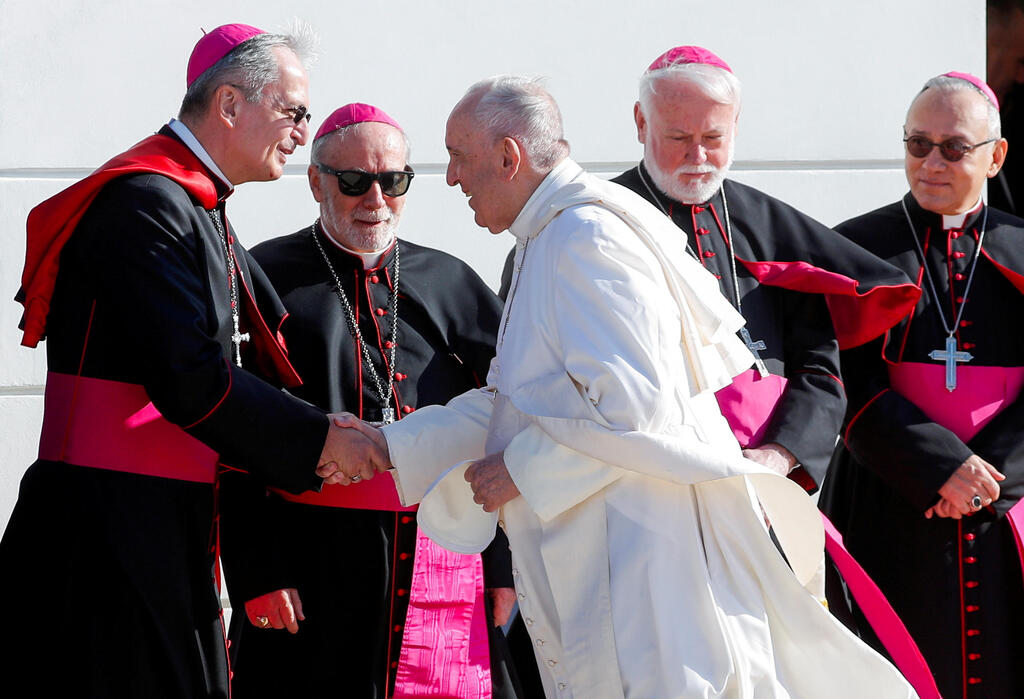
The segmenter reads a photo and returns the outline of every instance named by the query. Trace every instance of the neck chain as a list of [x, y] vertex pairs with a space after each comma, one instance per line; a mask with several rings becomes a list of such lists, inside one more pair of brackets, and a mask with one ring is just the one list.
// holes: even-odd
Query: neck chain
[[498, 346], [502, 346], [511, 313], [511, 305], [515, 297], [518, 287], [522, 270], [525, 260], [526, 253], [530, 240], [528, 237], [524, 243], [519, 265], [515, 268], [514, 275], [514, 283], [505, 303], [506, 309], [504, 322], [502, 328], [501, 335], [498, 340]]
[[[734, 250], [733, 237], [727, 199], [723, 182], [718, 191], [721, 193], [725, 223], [727, 243], [729, 249], [731, 278], [734, 302], [737, 311], [742, 315], [742, 303], [739, 291], [736, 256]], [[751, 337], [748, 330], [744, 325], [738, 332], [748, 349], [754, 357], [756, 370], [763, 379], [770, 374], [758, 352], [766, 349], [766, 343], [762, 340], [754, 341]], [[643, 173], [643, 168], [638, 166], [638, 173], [643, 184], [660, 210], [672, 221], [671, 215], [661, 202], [654, 189]], [[686, 241], [685, 246], [685, 251], [700, 263], [700, 259]]]
[[228, 277], [230, 308], [233, 333], [230, 339], [233, 347], [234, 362], [238, 367], [242, 366], [240, 351], [241, 342], [250, 340], [250, 333], [240, 333], [239, 296], [235, 262], [224, 227], [221, 221], [219, 208], [207, 211], [218, 233], [225, 252]]
[[919, 241], [905, 201], [900, 201], [908, 225], [909, 231], [924, 270], [930, 292], [946, 335], [945, 350], [933, 350], [928, 357], [946, 362], [946, 389], [952, 392], [956, 387], [956, 362], [969, 362], [973, 357], [970, 353], [957, 351], [958, 344], [955, 335], [962, 318], [980, 255], [987, 225], [987, 206], [983, 210], [982, 225], [973, 257], [959, 308], [951, 325], [947, 323], [946, 316], [942, 306], [942, 299], [938, 294], [924, 251]]
[[392, 319], [390, 350], [388, 356], [384, 357], [384, 371], [387, 375], [386, 385], [374, 365], [356, 320], [352, 306], [343, 289], [341, 281], [332, 263], [317, 234], [317, 229], [324, 230], [318, 218], [310, 228], [311, 236], [325, 263], [334, 281], [336, 294], [345, 313], [346, 320], [351, 334], [358, 344], [369, 374], [377, 390], [381, 404], [383, 424], [389, 424], [395, 421], [395, 409], [390, 405], [393, 392], [395, 363], [397, 348], [398, 299], [400, 260], [397, 239], [394, 246], [394, 278], [389, 300], [390, 312]]

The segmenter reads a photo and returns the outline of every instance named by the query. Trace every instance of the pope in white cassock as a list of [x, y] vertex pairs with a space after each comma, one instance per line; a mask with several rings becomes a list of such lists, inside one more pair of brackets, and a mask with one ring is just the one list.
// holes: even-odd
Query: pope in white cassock
[[[444, 406], [426, 407], [383, 429], [404, 503], [420, 502], [419, 525], [440, 544], [460, 552], [482, 551], [500, 522], [509, 537], [521, 614], [530, 633], [548, 697], [663, 699], [673, 697], [909, 697], [915, 693], [892, 666], [849, 633], [824, 608], [819, 572], [824, 534], [816, 510], [800, 487], [744, 458], [712, 394], [753, 362], [735, 333], [744, 321], [718, 293], [716, 280], [682, 251], [683, 240], [670, 220], [632, 192], [588, 175], [568, 157], [559, 111], [552, 97], [534, 80], [505, 76], [476, 83], [453, 110], [447, 125], [448, 185], [460, 185], [479, 224], [496, 233], [508, 229], [517, 240], [516, 270], [486, 388], [465, 393]], [[783, 545], [785, 560], [768, 536], [766, 517]]]

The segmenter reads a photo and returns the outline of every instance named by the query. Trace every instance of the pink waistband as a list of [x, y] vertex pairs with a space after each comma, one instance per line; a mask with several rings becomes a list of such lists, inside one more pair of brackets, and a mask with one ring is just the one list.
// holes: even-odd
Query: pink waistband
[[108, 380], [48, 372], [45, 392], [43, 424], [39, 448], [39, 459], [63, 462], [74, 465], [196, 482], [214, 483], [218, 461], [218, 454], [177, 426], [165, 420], [149, 399], [143, 386]]
[[956, 369], [957, 387], [952, 393], [945, 389], [945, 365], [941, 363], [930, 364], [913, 362], [903, 362], [889, 366], [890, 383], [893, 389], [914, 403], [933, 421], [947, 428], [965, 442], [972, 438], [1003, 409], [1016, 399], [1024, 385], [1024, 367], [1010, 367], [959, 365]]
[[396, 511], [416, 511], [417, 505], [406, 507], [402, 506], [391, 473], [378, 473], [372, 479], [348, 486], [325, 484], [319, 494], [310, 490], [297, 495], [274, 488], [275, 492], [288, 501], [297, 503], [339, 508]]

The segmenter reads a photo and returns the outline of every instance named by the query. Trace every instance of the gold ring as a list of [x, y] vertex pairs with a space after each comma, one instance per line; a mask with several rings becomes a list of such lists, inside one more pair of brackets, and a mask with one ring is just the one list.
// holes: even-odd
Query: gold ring
[[362, 479], [360, 475], [354, 475], [350, 477], [351, 482], [356, 483], [361, 481]]
[[257, 616], [256, 621], [259, 625], [261, 627], [265, 628], [269, 626], [269, 620], [267, 616]]

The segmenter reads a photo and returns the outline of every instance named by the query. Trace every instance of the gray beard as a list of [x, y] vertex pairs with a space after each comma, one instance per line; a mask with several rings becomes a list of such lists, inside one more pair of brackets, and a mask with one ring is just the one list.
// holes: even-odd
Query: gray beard
[[685, 184], [673, 175], [666, 175], [653, 161], [649, 162], [645, 160], [645, 166], [657, 187], [672, 198], [682, 203], [691, 205], [704, 203], [712, 198], [721, 186], [728, 172], [731, 159], [727, 165], [710, 174], [710, 179], [704, 182], [698, 182], [691, 184]]

